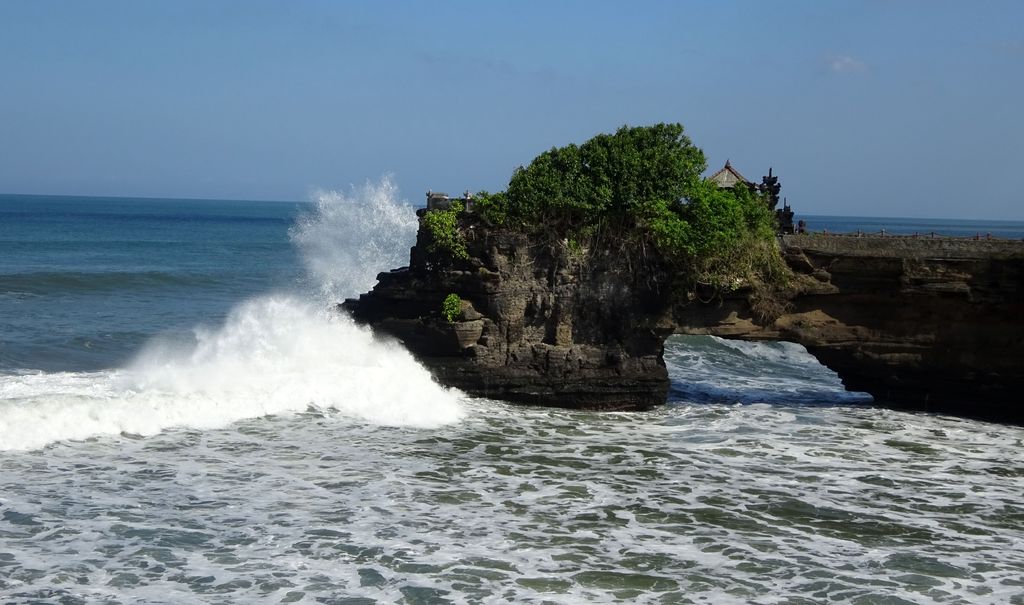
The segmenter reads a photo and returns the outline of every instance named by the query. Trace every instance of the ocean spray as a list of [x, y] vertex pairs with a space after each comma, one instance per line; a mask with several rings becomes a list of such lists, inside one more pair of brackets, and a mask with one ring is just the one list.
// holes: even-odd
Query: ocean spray
[[315, 206], [313, 211], [300, 216], [289, 230], [290, 239], [300, 252], [309, 286], [329, 304], [370, 290], [376, 282], [376, 275], [381, 271], [405, 265], [408, 261], [408, 249], [415, 241], [418, 222], [413, 206], [398, 200], [398, 189], [388, 175], [376, 183], [368, 182], [360, 188], [353, 187], [347, 195], [337, 191], [319, 191], [314, 194]]
[[400, 344], [375, 341], [370, 332], [333, 310], [333, 302], [372, 287], [378, 271], [402, 264], [415, 235], [417, 221], [412, 207], [398, 200], [395, 185], [387, 178], [344, 195], [337, 192], [318, 192], [313, 210], [299, 217], [289, 233], [302, 256], [307, 275], [303, 294], [272, 294], [251, 299], [237, 305], [219, 328], [196, 327], [193, 342], [184, 343], [155, 338], [125, 368], [91, 373], [31, 373], [0, 377], [0, 449], [35, 449], [55, 441], [121, 434], [152, 435], [171, 427], [219, 428], [241, 419], [316, 409], [337, 412], [339, 416], [385, 425], [431, 427], [457, 421], [463, 414], [458, 392], [440, 387]]

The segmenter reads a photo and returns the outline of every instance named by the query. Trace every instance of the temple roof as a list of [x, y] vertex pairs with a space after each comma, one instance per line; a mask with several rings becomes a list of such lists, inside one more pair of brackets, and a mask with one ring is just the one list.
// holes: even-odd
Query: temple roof
[[752, 184], [732, 166], [729, 160], [727, 160], [724, 167], [709, 177], [707, 179], [715, 183], [722, 188], [732, 188], [737, 182]]

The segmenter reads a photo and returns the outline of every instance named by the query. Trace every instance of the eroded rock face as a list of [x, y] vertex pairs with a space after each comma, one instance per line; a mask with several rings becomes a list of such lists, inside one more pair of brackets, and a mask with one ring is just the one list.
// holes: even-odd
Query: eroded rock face
[[[457, 261], [429, 253], [422, 229], [407, 268], [381, 274], [374, 290], [342, 305], [356, 318], [399, 340], [433, 372], [439, 381], [476, 395], [530, 404], [591, 409], [643, 409], [664, 403], [669, 382], [662, 356], [664, 340], [672, 333], [707, 334], [746, 340], [781, 340], [798, 342], [839, 375], [848, 389], [868, 392], [882, 403], [1022, 422], [1021, 390], [1024, 386], [1024, 243], [954, 239], [892, 238], [808, 235], [786, 236], [782, 241], [786, 261], [798, 276], [772, 320], [757, 320], [744, 291], [707, 303], [673, 300], [668, 275], [620, 250], [581, 255], [564, 242], [540, 243], [520, 234], [477, 225], [469, 230], [469, 260]], [[441, 303], [450, 292], [463, 298], [462, 311], [453, 323], [441, 316]]]
[[703, 333], [748, 340], [784, 340], [802, 344], [825, 365], [837, 372], [848, 389], [868, 392], [880, 403], [1019, 422], [1024, 421], [1021, 393], [1024, 388], [1024, 242], [984, 240], [802, 235], [784, 237], [784, 253], [788, 263], [801, 277], [784, 313], [766, 326], [756, 323], [744, 298], [736, 298], [708, 307], [681, 306], [676, 311], [677, 330], [684, 333]]
[[[457, 261], [430, 253], [422, 228], [408, 267], [380, 275], [374, 290], [342, 305], [358, 320], [370, 324], [377, 331], [397, 338], [443, 382], [475, 395], [531, 404], [590, 409], [644, 409], [664, 403], [669, 384], [662, 353], [664, 340], [672, 331], [669, 299], [660, 292], [658, 279], [637, 279], [628, 256], [609, 252], [586, 259], [563, 242], [538, 243], [520, 234], [475, 226], [468, 238], [469, 260]], [[441, 302], [452, 292], [463, 298], [462, 311], [453, 323], [441, 316]]]

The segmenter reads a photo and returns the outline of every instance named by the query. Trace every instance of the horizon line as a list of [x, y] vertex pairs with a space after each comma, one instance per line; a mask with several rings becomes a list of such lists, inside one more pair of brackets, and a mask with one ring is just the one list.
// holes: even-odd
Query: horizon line
[[168, 201], [227, 201], [250, 202], [279, 203], [312, 203], [312, 200], [299, 200], [239, 198], [186, 197], [149, 196], [145, 195], [112, 195], [76, 194], [20, 193], [0, 192], [0, 197], [9, 196], [55, 198], [114, 199]]
[[[64, 198], [109, 199], [163, 201], [254, 202], [261, 203], [289, 203], [304, 204], [315, 203], [315, 200], [296, 200], [236, 198], [182, 197], [119, 195], [65, 194], [18, 193], [0, 192], [0, 197], [11, 197]], [[801, 214], [807, 217], [838, 218], [865, 218], [903, 220], [932, 220], [978, 222], [1024, 223], [1024, 219], [948, 217], [932, 216], [900, 216], [878, 215], [832, 214], [819, 214], [811, 212]], [[800, 217], [801, 213], [794, 215]]]

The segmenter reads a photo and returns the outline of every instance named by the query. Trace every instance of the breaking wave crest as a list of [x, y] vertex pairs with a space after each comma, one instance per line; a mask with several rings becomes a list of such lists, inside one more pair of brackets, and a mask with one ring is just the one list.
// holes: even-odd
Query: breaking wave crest
[[337, 191], [319, 191], [314, 194], [315, 204], [313, 211], [298, 218], [289, 231], [292, 242], [299, 249], [310, 283], [316, 291], [328, 301], [336, 301], [369, 290], [376, 282], [376, 275], [381, 271], [400, 266], [407, 262], [409, 247], [414, 243], [418, 220], [412, 205], [399, 200], [397, 186], [386, 176], [377, 183], [368, 182], [360, 188], [352, 188], [348, 194]]
[[369, 332], [323, 302], [371, 287], [377, 271], [393, 266], [415, 232], [415, 216], [411, 208], [396, 201], [394, 186], [385, 178], [379, 185], [367, 185], [359, 195], [320, 194], [315, 211], [300, 218], [291, 233], [312, 279], [321, 281], [318, 296], [266, 295], [238, 304], [219, 328], [197, 327], [190, 339], [155, 338], [125, 368], [89, 373], [25, 373], [0, 377], [0, 449], [35, 449], [55, 441], [116, 434], [151, 435], [172, 427], [217, 428], [242, 419], [314, 409], [372, 423], [395, 426], [433, 427], [459, 420], [463, 413], [458, 392], [440, 387], [400, 344], [376, 341]]
[[801, 345], [785, 342], [748, 342], [728, 340], [712, 336], [675, 336], [666, 341], [665, 360], [672, 381], [669, 402], [800, 404], [854, 404], [871, 402], [870, 395], [845, 390], [841, 381], [835, 373], [822, 365]]

